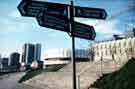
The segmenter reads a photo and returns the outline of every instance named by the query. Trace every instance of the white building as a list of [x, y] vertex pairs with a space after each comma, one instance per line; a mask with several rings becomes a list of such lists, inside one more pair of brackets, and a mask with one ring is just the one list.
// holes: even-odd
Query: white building
[[[72, 54], [72, 52], [71, 54], [72, 50], [67, 48], [68, 49], [64, 48], [66, 49], [62, 48], [59, 48], [61, 49], [52, 49], [46, 50], [45, 55], [45, 62], [49, 61], [56, 62], [54, 63], [59, 62], [57, 63], [63, 62], [61, 63], [66, 62], [68, 62], [66, 61], [70, 62]], [[86, 49], [76, 49], [75, 52], [76, 61], [88, 61], [89, 59], [89, 55], [90, 55], [88, 50]]]
[[41, 44], [35, 44], [35, 48], [34, 52], [35, 50], [34, 59], [39, 60], [41, 59]]

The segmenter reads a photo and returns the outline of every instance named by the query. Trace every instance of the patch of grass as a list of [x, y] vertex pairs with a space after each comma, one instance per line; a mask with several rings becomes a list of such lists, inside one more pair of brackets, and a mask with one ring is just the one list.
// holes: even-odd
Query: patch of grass
[[100, 79], [99, 79], [92, 85], [91, 86], [91, 87], [95, 87], [99, 89], [135, 89], [135, 59], [132, 59], [130, 60], [119, 70], [112, 73], [108, 74]]
[[26, 74], [17, 82], [21, 83], [34, 77], [44, 72], [55, 72], [64, 67], [66, 65], [64, 64], [56, 64], [54, 65], [50, 65], [45, 68], [45, 69], [31, 70], [27, 71]]

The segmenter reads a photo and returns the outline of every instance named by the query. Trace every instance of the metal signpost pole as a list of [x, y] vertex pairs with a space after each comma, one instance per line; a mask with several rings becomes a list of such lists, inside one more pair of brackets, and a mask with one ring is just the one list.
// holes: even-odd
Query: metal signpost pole
[[[18, 6], [19, 7], [17, 7], [22, 16], [30, 17], [34, 17], [38, 19], [37, 20], [40, 26], [46, 27], [49, 28], [53, 28], [53, 29], [62, 31], [66, 32], [71, 33], [72, 43], [72, 55], [71, 59], [73, 67], [73, 89], [77, 89], [76, 78], [76, 74], [75, 51], [75, 37], [76, 37], [89, 40], [94, 40], [96, 35], [95, 31], [93, 26], [91, 26], [77, 22], [74, 21], [74, 17], [90, 18], [99, 19], [106, 19], [107, 15], [106, 11], [104, 9], [98, 8], [90, 8], [86, 7], [74, 6], [73, 1], [71, 0], [71, 5], [63, 4], [48, 2], [44, 2], [36, 0], [22, 0]], [[70, 10], [70, 16], [69, 13], [69, 8]], [[46, 10], [46, 12], [42, 11], [45, 10]], [[69, 25], [70, 23], [70, 27]], [[56, 22], [57, 21], [59, 22]]]
[[70, 12], [70, 20], [71, 28], [70, 26], [72, 40], [72, 56], [71, 61], [72, 59], [73, 72], [73, 89], [77, 89], [76, 86], [76, 70], [75, 57], [75, 42], [74, 29], [74, 10], [73, 1], [71, 1]]

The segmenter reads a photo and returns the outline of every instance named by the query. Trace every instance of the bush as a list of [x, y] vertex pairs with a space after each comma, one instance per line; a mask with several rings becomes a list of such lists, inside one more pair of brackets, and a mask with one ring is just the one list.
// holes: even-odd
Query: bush
[[106, 76], [102, 77], [102, 79], [98, 79], [95, 83], [91, 85], [91, 87], [95, 87], [99, 89], [135, 89], [135, 59], [132, 59], [130, 60], [119, 70], [109, 74]]
[[29, 69], [26, 73], [18, 82], [21, 83], [34, 77], [44, 72], [46, 73], [47, 72], [55, 72], [64, 67], [66, 65], [64, 64], [58, 64], [54, 65], [50, 65], [48, 66], [44, 69], [39, 69], [35, 70]]

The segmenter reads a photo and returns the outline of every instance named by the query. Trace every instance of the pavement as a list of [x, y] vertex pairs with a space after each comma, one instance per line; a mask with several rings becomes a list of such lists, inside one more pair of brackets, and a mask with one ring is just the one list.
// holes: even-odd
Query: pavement
[[17, 86], [19, 85], [18, 80], [26, 73], [24, 72], [21, 72], [17, 73], [13, 73], [0, 76], [0, 89], [13, 89]]

